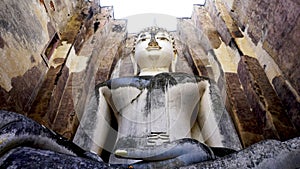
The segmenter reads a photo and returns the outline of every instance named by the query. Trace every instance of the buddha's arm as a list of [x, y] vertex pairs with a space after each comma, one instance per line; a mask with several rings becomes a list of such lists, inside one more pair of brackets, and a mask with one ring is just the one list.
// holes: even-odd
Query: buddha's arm
[[219, 98], [215, 96], [211, 90], [212, 90], [211, 85], [208, 81], [204, 80], [206, 81], [201, 81], [199, 84], [199, 88], [201, 97], [200, 102], [199, 111], [197, 119], [198, 123], [200, 127], [204, 142], [209, 146], [222, 146], [222, 143], [220, 131], [218, 125], [218, 121], [216, 117], [216, 114], [221, 112], [218, 112], [219, 108], [220, 105], [219, 105], [215, 103], [219, 103]]
[[97, 120], [96, 126], [92, 134], [93, 145], [91, 149], [95, 152], [100, 153], [104, 147], [105, 143], [107, 139], [108, 134], [111, 129], [111, 113], [112, 113], [109, 105], [105, 97], [105, 93], [109, 90], [107, 86], [103, 86], [98, 89], [99, 90], [98, 101], [98, 105], [97, 112], [96, 116]]

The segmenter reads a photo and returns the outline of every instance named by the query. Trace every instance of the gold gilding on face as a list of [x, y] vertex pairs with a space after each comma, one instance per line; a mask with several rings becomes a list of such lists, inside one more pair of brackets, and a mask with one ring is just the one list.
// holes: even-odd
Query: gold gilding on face
[[151, 37], [150, 38], [150, 42], [148, 43], [148, 47], [146, 48], [148, 51], [151, 50], [159, 50], [163, 47], [159, 46], [159, 45], [157, 41], [156, 40], [156, 35], [154, 33], [150, 33]]

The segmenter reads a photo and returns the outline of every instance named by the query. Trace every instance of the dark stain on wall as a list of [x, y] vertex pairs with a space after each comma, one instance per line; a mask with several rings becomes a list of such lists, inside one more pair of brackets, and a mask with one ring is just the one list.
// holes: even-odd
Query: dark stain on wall
[[0, 19], [0, 25], [3, 29], [4, 28], [5, 31], [7, 31], [11, 28], [11, 24], [7, 21], [2, 19]]
[[50, 8], [54, 11], [55, 11], [55, 7], [53, 1], [50, 1]]
[[36, 61], [33, 55], [31, 55], [30, 59], [31, 63], [37, 62]]
[[4, 40], [1, 36], [0, 34], [0, 48], [3, 49], [5, 45], [6, 44]]
[[45, 4], [44, 0], [40, 0], [40, 2], [44, 7], [46, 12], [48, 12], [47, 8]]
[[117, 24], [118, 25], [114, 25], [112, 29], [112, 32], [119, 32], [117, 33], [124, 31], [124, 26]]
[[8, 92], [0, 86], [0, 98], [1, 100], [0, 105], [0, 109], [12, 111], [23, 114], [26, 114], [34, 100], [37, 93], [41, 85], [40, 85], [42, 80], [43, 80], [43, 68], [41, 64], [37, 66], [35, 66], [30, 69], [22, 76], [18, 76], [11, 79], [12, 90], [8, 91]]

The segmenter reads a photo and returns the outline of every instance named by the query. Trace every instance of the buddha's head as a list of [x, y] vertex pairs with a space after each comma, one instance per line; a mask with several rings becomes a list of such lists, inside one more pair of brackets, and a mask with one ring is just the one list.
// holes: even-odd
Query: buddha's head
[[134, 75], [153, 75], [164, 72], [175, 72], [175, 66], [177, 58], [177, 52], [175, 48], [175, 44], [174, 39], [170, 33], [163, 29], [156, 27], [149, 27], [140, 32], [137, 36], [135, 40], [135, 46], [133, 50], [132, 60], [134, 65]]

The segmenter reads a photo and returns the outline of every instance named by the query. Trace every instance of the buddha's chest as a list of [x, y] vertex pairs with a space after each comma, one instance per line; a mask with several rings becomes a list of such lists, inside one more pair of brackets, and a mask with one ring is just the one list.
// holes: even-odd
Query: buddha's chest
[[106, 99], [113, 111], [118, 123], [118, 134], [127, 137], [141, 137], [150, 139], [164, 140], [168, 136], [170, 140], [187, 137], [199, 111], [199, 102], [201, 98], [201, 94], [203, 89], [199, 88], [199, 78], [185, 74], [179, 74], [164, 73], [151, 77], [135, 77], [114, 79], [106, 83], [107, 89], [104, 94]]
[[185, 83], [183, 84], [179, 84], [172, 86], [165, 85], [164, 88], [153, 88], [150, 90], [146, 88], [124, 87], [111, 90], [111, 96], [109, 101], [114, 110], [114, 113], [118, 121], [119, 133], [126, 136], [130, 136], [147, 138], [147, 144], [159, 144], [166, 141], [174, 140], [179, 138], [188, 137], [191, 127], [196, 119], [197, 114], [199, 109], [198, 104], [200, 97], [199, 91], [197, 83]]

